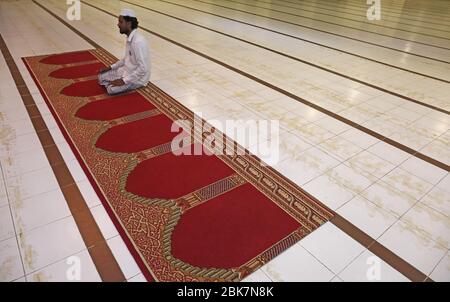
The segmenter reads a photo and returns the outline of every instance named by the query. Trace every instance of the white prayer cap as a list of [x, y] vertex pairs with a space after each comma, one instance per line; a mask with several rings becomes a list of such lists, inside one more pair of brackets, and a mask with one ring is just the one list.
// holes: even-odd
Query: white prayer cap
[[120, 15], [123, 16], [133, 17], [136, 18], [136, 15], [134, 11], [130, 9], [122, 9]]

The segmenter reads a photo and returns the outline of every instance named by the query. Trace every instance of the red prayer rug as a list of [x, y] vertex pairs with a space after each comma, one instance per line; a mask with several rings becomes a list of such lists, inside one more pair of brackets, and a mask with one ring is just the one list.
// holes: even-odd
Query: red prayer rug
[[[269, 167], [262, 165], [259, 159], [237, 145], [235, 155], [174, 155], [170, 144], [179, 133], [171, 132], [172, 122], [180, 120], [189, 121], [193, 124], [195, 114], [151, 83], [147, 87], [118, 96], [108, 96], [96, 79], [98, 69], [118, 60], [101, 48], [87, 51], [23, 58], [26, 64], [64, 135], [118, 230], [148, 281], [238, 281], [256, 270], [331, 218], [332, 212], [300, 188]], [[207, 147], [202, 139], [209, 135], [217, 138], [216, 147], [223, 148], [224, 135], [217, 130], [198, 134], [194, 128], [185, 129], [183, 134], [194, 142], [181, 148]]]

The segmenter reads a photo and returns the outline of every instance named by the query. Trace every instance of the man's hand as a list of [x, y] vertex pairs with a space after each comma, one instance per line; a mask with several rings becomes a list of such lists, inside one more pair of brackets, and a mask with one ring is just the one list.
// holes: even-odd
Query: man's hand
[[121, 79], [116, 79], [118, 80], [110, 81], [110, 84], [115, 87], [117, 86], [121, 86], [125, 85], [125, 82]]
[[109, 67], [105, 68], [99, 70], [99, 73], [102, 73], [110, 71], [112, 69], [109, 65]]

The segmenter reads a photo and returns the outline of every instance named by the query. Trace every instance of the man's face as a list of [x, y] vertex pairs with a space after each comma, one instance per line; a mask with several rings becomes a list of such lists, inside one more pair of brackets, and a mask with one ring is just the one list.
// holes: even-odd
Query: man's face
[[129, 32], [131, 29], [131, 22], [126, 22], [126, 20], [122, 17], [124, 16], [119, 16], [118, 22], [118, 26], [121, 34], [125, 34]]

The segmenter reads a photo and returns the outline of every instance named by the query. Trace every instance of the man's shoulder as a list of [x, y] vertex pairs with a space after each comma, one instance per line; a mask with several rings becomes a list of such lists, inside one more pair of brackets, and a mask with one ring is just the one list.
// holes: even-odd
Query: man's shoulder
[[135, 43], [143, 43], [147, 44], [148, 42], [148, 41], [144, 35], [143, 35], [138, 31], [137, 31], [133, 40], [134, 40]]

